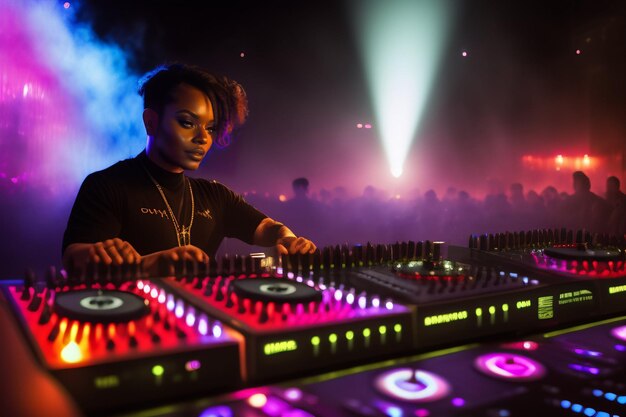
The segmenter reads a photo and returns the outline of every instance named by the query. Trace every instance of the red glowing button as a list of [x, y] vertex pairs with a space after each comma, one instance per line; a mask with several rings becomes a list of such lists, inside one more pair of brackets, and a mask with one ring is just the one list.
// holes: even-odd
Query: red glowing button
[[518, 341], [520, 342], [507, 343], [502, 345], [503, 348], [521, 350], [533, 351], [538, 349], [539, 345], [537, 342], [531, 341]]

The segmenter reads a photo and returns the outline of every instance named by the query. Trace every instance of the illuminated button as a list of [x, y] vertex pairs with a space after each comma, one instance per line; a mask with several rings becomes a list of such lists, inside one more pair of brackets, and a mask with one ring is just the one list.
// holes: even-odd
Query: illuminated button
[[385, 414], [389, 417], [403, 417], [403, 410], [395, 406], [385, 406]]
[[583, 412], [586, 416], [591, 417], [595, 415], [596, 414], [596, 410], [592, 408], [585, 408]]
[[208, 333], [208, 323], [206, 318], [205, 317], [201, 317], [198, 321], [198, 330], [201, 335], [206, 336]]
[[382, 335], [386, 334], [386, 326], [380, 326], [379, 329], [379, 333]]
[[526, 350], [535, 350], [538, 348], [538, 344], [536, 342], [530, 341], [526, 341], [524, 342], [523, 343], [523, 348]]
[[318, 346], [320, 343], [320, 338], [317, 336], [315, 336], [311, 338], [311, 344], [315, 346]]
[[477, 317], [481, 317], [482, 315], [482, 308], [476, 308], [475, 313]]
[[96, 377], [94, 380], [94, 384], [97, 389], [102, 389], [113, 388], [119, 386], [120, 382], [118, 376], [114, 375], [110, 375], [106, 376]]
[[626, 325], [624, 326], [620, 326], [612, 329], [611, 332], [612, 336], [620, 340], [625, 341], [626, 341]]
[[566, 400], [562, 400], [561, 403], [560, 402], [562, 408], [567, 409], [573, 404], [570, 401]]
[[363, 331], [363, 336], [367, 338], [371, 336], [371, 330], [369, 328], [365, 328]]
[[377, 377], [375, 382], [375, 386], [380, 392], [397, 400], [415, 402], [429, 402], [438, 400], [448, 395], [450, 388], [447, 382], [442, 378], [435, 374], [425, 371], [405, 368], [389, 370]]
[[290, 388], [284, 391], [284, 393], [286, 398], [293, 401], [297, 401], [301, 399], [302, 397], [302, 392], [300, 389], [296, 388]]
[[617, 397], [618, 396], [614, 393], [606, 393], [604, 396], [607, 400], [612, 401], [614, 401]]
[[465, 401], [464, 399], [459, 397], [456, 397], [451, 400], [452, 405], [456, 407], [461, 407], [465, 405]]
[[593, 395], [597, 397], [599, 397], [603, 395], [603, 391], [598, 389], [594, 389], [592, 392]]
[[506, 312], [510, 309], [509, 308], [508, 304], [503, 304], [502, 307], [502, 311], [504, 312]]
[[337, 341], [337, 335], [333, 333], [329, 335], [329, 341], [332, 343], [336, 343]]
[[75, 341], [70, 341], [61, 351], [61, 357], [64, 362], [71, 363], [76, 363], [82, 360], [83, 356], [81, 350], [79, 346]]
[[489, 308], [489, 312], [491, 315], [495, 314], [496, 310], [495, 306], [490, 306]]
[[355, 297], [353, 293], [348, 293], [346, 297], [346, 302], [349, 304], [353, 304]]
[[571, 408], [572, 411], [576, 413], [580, 413], [583, 409], [583, 406], [580, 404], [573, 404]]
[[253, 407], [255, 408], [259, 408], [264, 407], [267, 402], [267, 396], [261, 393], [256, 393], [258, 394], [254, 394], [248, 398], [248, 404]]
[[597, 375], [600, 373], [600, 369], [595, 367], [583, 365], [575, 363], [573, 364], [569, 364], [568, 367], [573, 370], [580, 372], [587, 373], [593, 375]]
[[397, 334], [398, 333], [402, 331], [402, 327], [401, 324], [395, 324], [394, 326], [394, 330]]
[[353, 340], [354, 336], [354, 332], [352, 331], [347, 331], [345, 335], [347, 340]]
[[164, 370], [163, 366], [159, 365], [155, 365], [152, 369], [152, 373], [153, 375], [158, 377], [163, 375], [164, 374]]
[[617, 402], [620, 404], [626, 404], [626, 396], [620, 396], [617, 398]]
[[231, 408], [230, 407], [222, 406], [215, 406], [217, 407], [212, 407], [205, 410], [204, 411], [199, 417], [232, 417], [234, 416]]
[[542, 378], [545, 374], [545, 369], [542, 364], [530, 358], [521, 355], [510, 353], [489, 353], [477, 357], [474, 364], [478, 370], [492, 377], [509, 380], [526, 381], [536, 380]]
[[222, 334], [222, 329], [220, 325], [219, 324], [215, 324], [212, 329], [213, 335], [214, 337], [219, 338]]
[[185, 369], [189, 372], [191, 372], [200, 369], [201, 365], [201, 362], [198, 360], [192, 360], [185, 363]]

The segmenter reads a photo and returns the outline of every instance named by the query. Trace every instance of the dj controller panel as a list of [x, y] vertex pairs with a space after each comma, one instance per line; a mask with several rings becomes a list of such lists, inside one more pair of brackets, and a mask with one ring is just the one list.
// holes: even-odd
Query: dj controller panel
[[171, 277], [152, 277], [132, 268], [93, 267], [82, 273], [51, 270], [43, 280], [29, 274], [22, 280], [0, 282], [1, 294], [39, 365], [62, 384], [86, 415], [235, 417], [474, 416], [583, 415], [601, 417], [626, 415], [626, 260], [624, 239], [560, 230], [545, 230], [470, 237], [469, 247], [444, 247], [441, 242], [420, 241], [389, 244], [327, 247], [309, 255], [285, 255], [277, 259], [254, 256], [224, 256], [205, 265], [179, 264]]

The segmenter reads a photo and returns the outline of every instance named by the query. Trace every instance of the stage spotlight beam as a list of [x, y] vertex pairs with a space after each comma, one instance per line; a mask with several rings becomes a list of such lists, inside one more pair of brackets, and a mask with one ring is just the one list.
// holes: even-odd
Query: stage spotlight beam
[[366, 76], [375, 114], [377, 130], [382, 142], [391, 173], [395, 177], [400, 177], [403, 173], [405, 161], [425, 108], [437, 70], [445, 40], [449, 18], [449, 5], [447, 0], [391, 0], [387, 1], [367, 0], [352, 2], [353, 10]]

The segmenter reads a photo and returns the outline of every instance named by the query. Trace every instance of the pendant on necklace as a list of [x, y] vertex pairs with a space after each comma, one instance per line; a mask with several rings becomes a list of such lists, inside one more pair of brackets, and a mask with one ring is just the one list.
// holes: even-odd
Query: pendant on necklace
[[183, 246], [188, 245], [190, 245], [190, 229], [183, 225], [182, 229], [179, 233], [180, 241], [182, 242]]

